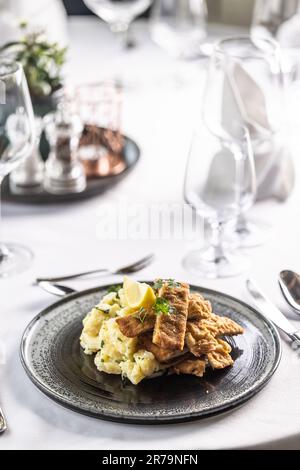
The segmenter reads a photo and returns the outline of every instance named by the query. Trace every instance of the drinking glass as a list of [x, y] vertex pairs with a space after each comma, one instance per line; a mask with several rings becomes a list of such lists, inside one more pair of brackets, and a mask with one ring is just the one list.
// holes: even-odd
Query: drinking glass
[[124, 39], [123, 43], [126, 48], [129, 45], [128, 36], [129, 27], [134, 19], [145, 11], [151, 4], [153, 0], [83, 0], [87, 7], [108, 24], [112, 32], [117, 35], [121, 35]]
[[205, 0], [155, 0], [151, 11], [150, 28], [151, 35], [154, 42], [164, 49], [171, 55], [177, 58], [191, 58], [202, 53], [200, 49], [201, 44], [206, 35], [206, 26], [207, 8]]
[[255, 173], [252, 150], [248, 130], [244, 128], [240, 130], [239, 140], [229, 139], [223, 140], [212, 134], [203, 126], [201, 130], [194, 135], [186, 170], [184, 189], [184, 196], [187, 203], [202, 217], [207, 221], [211, 229], [212, 236], [210, 245], [200, 250], [190, 252], [184, 259], [183, 263], [186, 268], [198, 275], [208, 278], [216, 278], [236, 275], [244, 271], [249, 265], [248, 259], [226, 246], [224, 239], [224, 231], [226, 224], [234, 220], [240, 210], [247, 211], [252, 205], [255, 197], [256, 189]]
[[[255, 161], [260, 170], [257, 179], [259, 185], [260, 175], [265, 175], [271, 166], [274, 156], [272, 149], [272, 142], [281, 127], [283, 116], [283, 81], [282, 77], [280, 49], [277, 43], [271, 39], [246, 36], [242, 36], [223, 39], [216, 44], [211, 58], [204, 95], [203, 118], [210, 132], [223, 139], [230, 137], [238, 140], [241, 127], [245, 126], [249, 130]], [[257, 225], [248, 223], [242, 211], [237, 219], [236, 232], [240, 245], [247, 247], [255, 246], [264, 242], [266, 238], [266, 231]]]
[[[17, 167], [32, 152], [35, 138], [34, 125], [34, 116], [26, 79], [23, 70], [22, 65], [17, 62], [5, 60], [0, 60], [0, 185], [5, 176]], [[22, 271], [27, 268], [32, 257], [31, 251], [24, 246], [12, 243], [0, 243], [0, 277], [6, 277], [12, 274]]]
[[283, 70], [287, 78], [291, 81], [299, 78], [300, 52], [300, 39], [299, 35], [300, 21], [300, 0], [256, 0], [253, 15], [251, 30], [251, 35], [256, 36], [276, 39], [279, 43], [282, 49], [283, 55]]

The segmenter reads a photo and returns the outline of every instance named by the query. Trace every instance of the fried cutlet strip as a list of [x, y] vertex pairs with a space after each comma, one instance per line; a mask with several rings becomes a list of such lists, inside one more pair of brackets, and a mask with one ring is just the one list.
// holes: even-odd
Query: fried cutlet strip
[[162, 348], [169, 349], [183, 350], [184, 344], [188, 312], [189, 294], [189, 285], [185, 283], [180, 283], [178, 287], [170, 286], [166, 283], [159, 289], [159, 297], [162, 297], [168, 301], [170, 306], [174, 311], [168, 315], [162, 314], [157, 315], [152, 339], [153, 343]]
[[208, 330], [204, 328], [200, 328], [197, 324], [188, 322], [187, 325], [187, 330], [185, 340], [187, 346], [189, 350], [194, 356], [199, 357], [204, 354], [206, 354], [214, 350], [217, 345], [217, 341], [214, 337]]
[[[123, 317], [121, 317], [116, 320], [121, 332], [126, 336], [132, 338], [143, 334], [154, 329], [156, 318], [152, 311], [149, 311], [142, 322], [136, 313]], [[192, 294], [189, 296], [188, 315], [188, 319], [201, 319], [208, 318], [211, 314], [211, 306], [209, 301], [205, 301], [203, 297], [199, 294]]]
[[153, 330], [155, 325], [156, 317], [152, 313], [145, 315], [143, 321], [135, 314], [130, 315], [118, 318], [116, 321], [122, 334], [127, 337], [132, 338]]
[[244, 329], [234, 321], [229, 318], [225, 317], [221, 317], [212, 313], [209, 318], [192, 320], [191, 322], [197, 326], [202, 329], [206, 329], [215, 337], [224, 336], [222, 335], [232, 336], [244, 333]]
[[222, 369], [232, 365], [234, 362], [231, 356], [230, 357], [231, 347], [226, 341], [219, 339], [217, 340], [218, 344], [215, 350], [207, 354], [207, 358], [209, 363], [213, 369]]
[[172, 372], [179, 375], [180, 374], [185, 374], [194, 375], [198, 377], [202, 377], [204, 375], [206, 366], [206, 361], [202, 359], [194, 358], [190, 358], [192, 359], [186, 359], [172, 367], [170, 372]]
[[139, 336], [138, 341], [138, 348], [140, 349], [144, 349], [148, 351], [153, 353], [156, 359], [161, 363], [163, 363], [171, 361], [179, 356], [186, 353], [184, 352], [186, 351], [181, 351], [172, 349], [168, 349], [162, 348], [156, 345], [152, 342], [152, 335], [147, 334], [145, 335]]
[[208, 318], [211, 316], [212, 312], [212, 308], [210, 302], [204, 299], [204, 297], [198, 293], [193, 293], [195, 294], [190, 294], [189, 298], [188, 313], [188, 319], [197, 318], [201, 319]]

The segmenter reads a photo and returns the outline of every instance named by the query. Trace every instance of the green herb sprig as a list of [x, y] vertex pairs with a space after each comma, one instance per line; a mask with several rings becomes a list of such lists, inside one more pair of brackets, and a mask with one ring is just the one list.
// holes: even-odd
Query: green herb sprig
[[174, 288], [178, 288], [180, 287], [180, 283], [179, 282], [175, 280], [170, 278], [171, 279], [157, 279], [153, 284], [153, 289], [157, 291], [158, 290], [166, 283], [168, 286], [169, 287]]
[[119, 290], [123, 287], [119, 284], [115, 285], [113, 285], [108, 288], [107, 293], [115, 293], [117, 294], [117, 298], [119, 298], [118, 291], [119, 293]]
[[143, 324], [147, 316], [147, 310], [143, 307], [141, 307], [135, 315], [136, 318]]
[[175, 313], [176, 309], [170, 305], [169, 301], [166, 299], [162, 297], [158, 297], [153, 307], [154, 311], [156, 315], [161, 315], [159, 314], [167, 315]]

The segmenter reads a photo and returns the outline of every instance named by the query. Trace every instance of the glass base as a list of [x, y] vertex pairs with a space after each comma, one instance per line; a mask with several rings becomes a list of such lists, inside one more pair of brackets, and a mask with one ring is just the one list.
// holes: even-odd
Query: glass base
[[240, 274], [249, 268], [250, 264], [249, 260], [242, 255], [232, 252], [226, 252], [225, 256], [217, 257], [215, 255], [215, 251], [212, 247], [207, 249], [193, 251], [187, 254], [183, 261], [183, 266], [192, 273], [204, 278], [211, 279], [221, 278], [235, 276]]
[[18, 244], [6, 243], [0, 246], [0, 278], [6, 278], [22, 272], [29, 268], [31, 264], [33, 257], [33, 253], [26, 247]]
[[230, 233], [230, 237], [234, 245], [238, 247], [245, 248], [250, 248], [260, 246], [267, 242], [267, 241], [270, 236], [270, 227], [266, 224], [259, 222], [253, 222], [247, 221], [245, 225], [238, 226], [232, 227], [233, 232]]

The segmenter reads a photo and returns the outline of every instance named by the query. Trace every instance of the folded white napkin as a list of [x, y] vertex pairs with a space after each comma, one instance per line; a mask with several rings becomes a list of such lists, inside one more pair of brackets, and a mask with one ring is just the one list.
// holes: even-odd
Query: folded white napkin
[[[272, 197], [282, 201], [286, 199], [290, 194], [294, 186], [294, 167], [290, 152], [284, 143], [282, 133], [272, 134], [268, 117], [266, 101], [262, 90], [257, 83], [239, 63], [236, 62], [228, 66], [224, 80], [222, 100], [222, 111], [221, 121], [223, 129], [230, 135], [238, 139], [243, 126], [248, 127], [251, 138], [253, 136], [253, 150], [254, 154], [258, 189], [257, 196], [258, 200], [266, 199]], [[255, 138], [257, 135], [266, 137], [257, 142]]]

